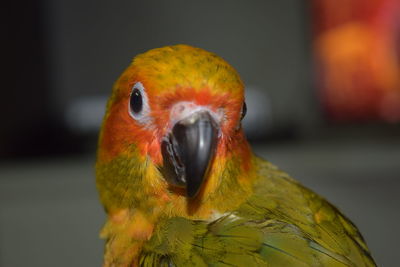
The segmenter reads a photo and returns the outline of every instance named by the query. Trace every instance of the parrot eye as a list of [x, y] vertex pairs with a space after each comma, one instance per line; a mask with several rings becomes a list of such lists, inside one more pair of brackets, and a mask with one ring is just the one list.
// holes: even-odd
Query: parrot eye
[[143, 106], [142, 96], [140, 92], [137, 88], [134, 88], [134, 90], [132, 92], [130, 100], [130, 107], [132, 112], [136, 114], [140, 112], [142, 110]]
[[240, 120], [244, 120], [243, 119], [245, 116], [247, 112], [247, 107], [246, 102], [243, 102], [243, 104], [241, 112], [241, 116]]
[[241, 123], [247, 112], [247, 106], [245, 100], [242, 105], [240, 116], [240, 120], [239, 120], [235, 129], [237, 130], [241, 129], [242, 125], [241, 124], [243, 123]]
[[149, 117], [148, 114], [150, 110], [146, 93], [143, 84], [139, 82], [136, 82], [133, 87], [130, 95], [129, 106], [129, 112], [132, 117], [140, 123], [144, 124], [145, 123], [149, 121]]

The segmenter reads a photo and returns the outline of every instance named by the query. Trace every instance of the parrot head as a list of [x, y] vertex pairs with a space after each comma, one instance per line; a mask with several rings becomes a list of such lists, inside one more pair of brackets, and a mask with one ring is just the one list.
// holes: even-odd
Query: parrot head
[[250, 150], [241, 127], [241, 121], [246, 112], [243, 84], [237, 72], [223, 59], [205, 50], [185, 45], [176, 45], [151, 50], [135, 57], [132, 63], [124, 72], [115, 84], [109, 101], [100, 136], [97, 164], [97, 184], [104, 204], [120, 202], [130, 198], [142, 202], [152, 196], [170, 201], [181, 199], [192, 202], [196, 199], [212, 198], [231, 190], [235, 190], [235, 186], [249, 167], [251, 161]]

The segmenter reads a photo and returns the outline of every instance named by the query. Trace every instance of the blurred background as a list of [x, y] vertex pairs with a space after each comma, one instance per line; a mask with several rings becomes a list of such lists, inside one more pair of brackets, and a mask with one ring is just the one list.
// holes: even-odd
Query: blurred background
[[31, 0], [24, 3], [8, 1], [2, 4], [2, 28], [3, 64], [0, 113], [2, 125], [0, 132], [0, 266], [101, 266], [103, 243], [97, 236], [105, 217], [97, 197], [94, 180], [94, 166], [97, 135], [107, 98], [113, 83], [135, 55], [152, 48], [181, 43], [200, 47], [222, 56], [238, 70], [246, 84], [248, 113], [243, 125], [255, 151], [331, 201], [359, 226], [379, 266], [396, 266], [400, 231], [398, 227], [400, 196], [400, 2], [396, 0], [342, 0], [339, 6], [335, 0], [231, 1], [226, 0], [180, 1], [126, 1]]

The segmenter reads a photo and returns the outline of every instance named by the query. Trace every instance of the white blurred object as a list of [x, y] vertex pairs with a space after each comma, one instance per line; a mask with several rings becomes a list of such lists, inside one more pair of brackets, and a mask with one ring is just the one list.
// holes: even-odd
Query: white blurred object
[[[65, 116], [66, 122], [69, 129], [76, 134], [92, 134], [97, 133], [100, 128], [104, 114], [107, 101], [107, 96], [102, 96], [82, 97], [71, 103], [67, 109]], [[272, 125], [272, 120], [271, 103], [270, 99], [265, 91], [258, 87], [252, 86], [246, 87], [245, 95], [247, 107], [247, 113], [243, 121], [243, 126], [247, 136], [252, 139], [260, 139], [266, 136], [271, 131]]]
[[255, 86], [248, 86], [245, 90], [245, 99], [247, 106], [247, 113], [243, 121], [243, 127], [248, 138], [253, 139], [261, 139], [266, 137], [272, 130], [273, 123], [271, 102], [266, 90], [262, 90], [262, 88]]
[[65, 116], [66, 121], [68, 128], [72, 130], [75, 134], [92, 134], [97, 132], [100, 128], [105, 111], [107, 100], [107, 96], [94, 96], [90, 97], [83, 97], [78, 99], [71, 104], [67, 109]]

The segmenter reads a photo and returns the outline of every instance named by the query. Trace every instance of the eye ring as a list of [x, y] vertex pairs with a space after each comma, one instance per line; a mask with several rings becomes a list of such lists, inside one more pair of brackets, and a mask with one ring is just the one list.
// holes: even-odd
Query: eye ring
[[148, 123], [151, 119], [149, 115], [150, 111], [147, 94], [146, 95], [145, 89], [142, 83], [140, 82], [136, 82], [132, 87], [132, 88], [129, 99], [128, 105], [128, 109], [130, 116], [138, 122], [142, 124], [144, 124]]

